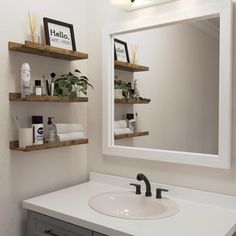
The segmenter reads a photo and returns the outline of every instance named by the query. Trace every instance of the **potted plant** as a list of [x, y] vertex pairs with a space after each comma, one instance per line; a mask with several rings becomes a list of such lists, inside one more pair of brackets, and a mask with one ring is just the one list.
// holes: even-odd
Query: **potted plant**
[[87, 91], [89, 86], [90, 87], [93, 89], [93, 87], [91, 83], [90, 85], [88, 78], [85, 76], [81, 75], [81, 72], [77, 69], [74, 71], [75, 73], [68, 72], [70, 73], [62, 75], [60, 77], [55, 80], [55, 92], [57, 96], [64, 98], [68, 98], [72, 100], [80, 96], [80, 92], [87, 96]]
[[115, 98], [116, 98], [120, 99], [124, 97], [128, 99], [129, 99], [131, 92], [131, 84], [128, 84], [120, 80], [115, 80], [114, 83], [115, 94]]

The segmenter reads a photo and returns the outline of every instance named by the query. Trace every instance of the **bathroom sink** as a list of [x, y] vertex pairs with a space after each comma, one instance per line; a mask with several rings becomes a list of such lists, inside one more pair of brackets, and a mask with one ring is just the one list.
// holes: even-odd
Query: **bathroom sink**
[[152, 219], [159, 219], [169, 217], [174, 215], [178, 212], [178, 208], [175, 202], [167, 198], [157, 199], [153, 197], [146, 197], [143, 195], [138, 195], [133, 192], [110, 192], [108, 193], [104, 193], [97, 195], [93, 197], [89, 200], [89, 206], [93, 209], [98, 212], [106, 215], [120, 218], [131, 219], [141, 219], [145, 220]]

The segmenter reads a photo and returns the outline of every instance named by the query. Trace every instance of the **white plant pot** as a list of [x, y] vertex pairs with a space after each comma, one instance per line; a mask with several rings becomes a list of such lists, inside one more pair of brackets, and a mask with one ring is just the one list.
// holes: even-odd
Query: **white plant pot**
[[122, 93], [122, 89], [115, 89], [114, 91], [114, 95], [115, 99], [122, 99], [123, 97]]
[[78, 97], [82, 97], [83, 94], [80, 90], [80, 86], [76, 85], [73, 85], [72, 90], [73, 91], [75, 91], [77, 96]]
[[76, 89], [76, 91], [77, 97], [81, 97], [82, 94], [79, 87]]

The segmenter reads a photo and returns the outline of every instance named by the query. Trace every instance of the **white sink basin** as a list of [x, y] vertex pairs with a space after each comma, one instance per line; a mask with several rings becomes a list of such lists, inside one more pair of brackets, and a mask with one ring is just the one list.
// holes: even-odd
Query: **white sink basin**
[[93, 197], [89, 200], [89, 206], [93, 209], [98, 212], [106, 215], [120, 218], [131, 219], [159, 219], [169, 217], [174, 215], [178, 212], [178, 208], [176, 204], [171, 200], [166, 198], [158, 199], [151, 197], [146, 197], [143, 195], [137, 195], [133, 192], [108, 192], [110, 193], [105, 193], [97, 195]]

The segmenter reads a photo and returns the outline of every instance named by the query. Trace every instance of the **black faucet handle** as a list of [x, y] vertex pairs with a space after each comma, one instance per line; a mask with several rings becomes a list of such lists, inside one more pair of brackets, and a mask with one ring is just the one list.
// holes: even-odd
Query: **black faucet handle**
[[162, 192], [167, 192], [170, 190], [158, 188], [156, 190], [156, 198], [158, 199], [162, 199]]
[[136, 188], [136, 194], [141, 194], [141, 185], [132, 183], [130, 183], [131, 186], [135, 186]]

